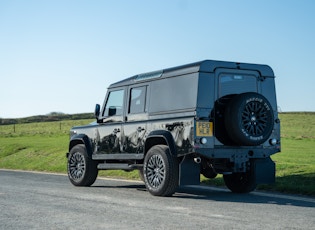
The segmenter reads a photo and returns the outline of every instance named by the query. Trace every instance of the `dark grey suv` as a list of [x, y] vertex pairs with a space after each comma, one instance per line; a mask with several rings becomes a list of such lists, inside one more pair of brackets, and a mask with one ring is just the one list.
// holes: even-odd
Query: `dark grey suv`
[[86, 126], [72, 127], [67, 159], [68, 175], [71, 183], [77, 186], [91, 186], [97, 178], [98, 170], [117, 169], [129, 171], [138, 169], [149, 193], [159, 196], [171, 196], [180, 185], [195, 185], [200, 183], [200, 173], [209, 178], [215, 178], [218, 174], [222, 174], [226, 185], [232, 192], [243, 193], [253, 191], [257, 184], [268, 183], [273, 183], [275, 179], [275, 163], [271, 160], [270, 156], [280, 151], [280, 121], [278, 117], [275, 87], [275, 77], [272, 69], [266, 65], [207, 60], [172, 68], [137, 75], [110, 85], [102, 107], [97, 104], [95, 110], [96, 122]]

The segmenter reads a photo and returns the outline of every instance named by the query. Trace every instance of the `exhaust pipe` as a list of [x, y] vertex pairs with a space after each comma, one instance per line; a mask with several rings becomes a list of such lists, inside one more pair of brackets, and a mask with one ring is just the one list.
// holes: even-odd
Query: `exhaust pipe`
[[201, 162], [201, 158], [199, 157], [195, 157], [194, 159], [195, 163], [200, 164]]

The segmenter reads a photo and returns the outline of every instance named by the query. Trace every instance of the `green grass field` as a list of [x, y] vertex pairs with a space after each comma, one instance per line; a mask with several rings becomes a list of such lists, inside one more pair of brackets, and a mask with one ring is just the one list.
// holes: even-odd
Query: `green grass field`
[[[87, 124], [94, 120], [69, 120], [65, 121], [32, 123], [0, 126], [0, 168], [29, 170], [66, 173], [66, 161], [65, 154], [68, 148], [69, 134], [69, 129], [73, 126]], [[314, 150], [315, 144], [315, 113], [284, 113], [280, 115], [281, 122], [282, 152], [271, 157], [276, 162], [277, 168], [276, 177], [276, 184], [271, 186], [261, 185], [259, 189], [271, 190], [292, 193], [311, 195], [315, 195], [315, 154]], [[122, 171], [102, 171], [99, 175], [122, 178], [138, 179], [138, 172], [134, 171], [129, 173]], [[208, 184], [223, 185], [222, 176], [211, 180], [202, 177], [202, 182]]]
[[276, 162], [277, 168], [277, 181], [274, 189], [284, 192], [293, 192], [303, 194], [315, 195], [315, 153], [314, 149], [315, 145], [315, 113], [289, 113], [280, 115], [281, 122], [282, 152], [273, 156], [272, 159]]

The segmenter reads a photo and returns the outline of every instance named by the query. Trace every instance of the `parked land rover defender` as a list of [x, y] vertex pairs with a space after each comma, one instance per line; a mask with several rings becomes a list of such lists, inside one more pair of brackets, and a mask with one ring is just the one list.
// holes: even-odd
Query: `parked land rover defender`
[[148, 191], [153, 195], [160, 196], [171, 196], [180, 185], [195, 185], [200, 183], [200, 173], [209, 178], [215, 178], [218, 174], [222, 174], [226, 185], [232, 192], [245, 193], [253, 191], [258, 184], [271, 183], [275, 182], [275, 163], [271, 160], [270, 156], [280, 151], [280, 121], [278, 117], [275, 87], [275, 77], [272, 69], [266, 65], [251, 64], [220, 61], [207, 60], [185, 65], [137, 75], [115, 83], [109, 86], [103, 105], [96, 105], [95, 112], [96, 122], [85, 126], [73, 127], [70, 132], [70, 139], [67, 166], [69, 180], [76, 186], [90, 186], [96, 181], [98, 170], [117, 169], [129, 171], [138, 169]]

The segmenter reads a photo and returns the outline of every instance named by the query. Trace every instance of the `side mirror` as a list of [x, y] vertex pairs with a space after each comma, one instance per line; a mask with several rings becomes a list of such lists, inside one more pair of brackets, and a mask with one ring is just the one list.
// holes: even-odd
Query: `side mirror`
[[112, 116], [116, 115], [116, 107], [112, 106], [110, 108], [109, 106], [109, 111], [108, 116]]
[[94, 114], [95, 117], [98, 118], [100, 113], [100, 105], [98, 104], [96, 104]]

